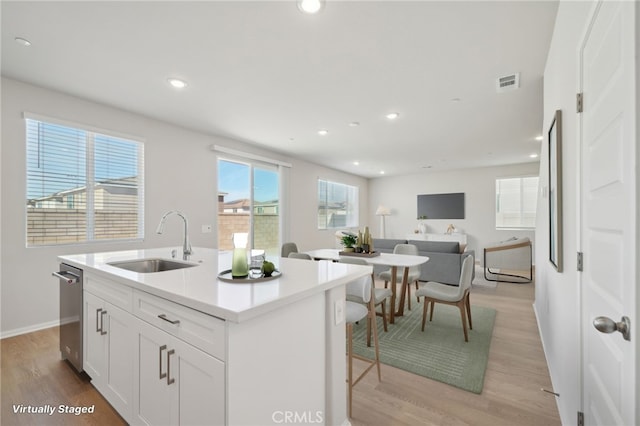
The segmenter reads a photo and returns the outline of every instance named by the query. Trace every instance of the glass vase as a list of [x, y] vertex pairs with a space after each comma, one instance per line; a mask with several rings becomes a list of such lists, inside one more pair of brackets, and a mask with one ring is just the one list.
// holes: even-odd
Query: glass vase
[[248, 276], [249, 268], [247, 258], [247, 253], [248, 233], [234, 233], [232, 237], [234, 247], [232, 257], [232, 268], [231, 272], [232, 278], [243, 278]]

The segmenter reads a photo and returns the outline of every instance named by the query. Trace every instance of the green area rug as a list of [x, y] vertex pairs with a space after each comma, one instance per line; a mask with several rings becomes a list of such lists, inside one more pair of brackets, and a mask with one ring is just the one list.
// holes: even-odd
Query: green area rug
[[[380, 361], [385, 364], [458, 387], [479, 394], [482, 390], [496, 312], [494, 309], [472, 305], [473, 330], [469, 330], [469, 342], [464, 341], [460, 314], [457, 307], [440, 304], [436, 304], [433, 321], [427, 320], [424, 333], [421, 329], [422, 313], [423, 305], [412, 302], [412, 311], [405, 309], [405, 316], [396, 318], [395, 324], [388, 324], [388, 332], [384, 332], [381, 317], [377, 319], [380, 350]], [[370, 359], [374, 359], [373, 342], [371, 347], [366, 347], [366, 322], [361, 322], [354, 326], [354, 352]]]

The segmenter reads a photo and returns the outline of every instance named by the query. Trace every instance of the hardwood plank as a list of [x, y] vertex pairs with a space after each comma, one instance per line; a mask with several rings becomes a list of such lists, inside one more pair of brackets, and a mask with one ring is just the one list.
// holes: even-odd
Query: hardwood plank
[[[2, 402], [1, 401], [0, 424], [5, 425], [125, 425], [126, 423], [94, 388], [86, 375], [80, 375], [68, 364], [60, 359], [58, 347], [58, 327], [0, 340], [2, 360], [0, 369]], [[53, 415], [42, 414], [14, 413], [14, 406], [21, 405], [38, 407], [48, 405], [54, 407], [55, 411]], [[87, 414], [59, 413], [57, 408], [61, 405], [76, 407], [87, 407], [95, 405], [95, 413]]]

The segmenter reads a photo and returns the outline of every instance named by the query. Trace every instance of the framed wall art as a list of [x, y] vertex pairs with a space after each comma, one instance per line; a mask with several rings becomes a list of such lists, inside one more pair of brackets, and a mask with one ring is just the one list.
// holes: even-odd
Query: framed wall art
[[549, 184], [549, 260], [558, 272], [562, 272], [562, 248], [563, 244], [562, 209], [562, 118], [561, 109], [556, 111], [548, 132], [548, 148], [549, 168], [548, 172]]

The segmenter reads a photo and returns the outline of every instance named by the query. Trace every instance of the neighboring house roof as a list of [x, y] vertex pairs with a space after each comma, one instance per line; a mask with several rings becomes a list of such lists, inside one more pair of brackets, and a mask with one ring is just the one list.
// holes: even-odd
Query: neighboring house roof
[[250, 200], [248, 199], [238, 199], [240, 200], [229, 201], [224, 203], [224, 207], [226, 208], [233, 209], [248, 209], [250, 206]]
[[[101, 189], [111, 194], [126, 195], [137, 195], [138, 191], [138, 180], [137, 176], [131, 176], [122, 178], [102, 180], [97, 183], [96, 188]], [[61, 199], [66, 196], [86, 192], [86, 185], [83, 185], [54, 193], [43, 197], [28, 199], [28, 204], [33, 205], [36, 203], [51, 200]]]

